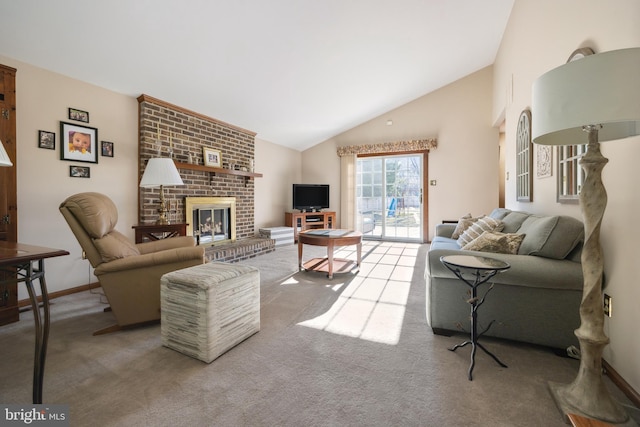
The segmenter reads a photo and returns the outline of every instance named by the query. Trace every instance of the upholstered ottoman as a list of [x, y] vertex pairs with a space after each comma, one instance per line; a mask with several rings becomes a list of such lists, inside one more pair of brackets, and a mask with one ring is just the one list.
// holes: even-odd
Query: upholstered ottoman
[[164, 274], [161, 279], [161, 336], [163, 345], [190, 356], [209, 363], [228, 350], [260, 330], [260, 281], [259, 270], [253, 267], [236, 264], [212, 262]]

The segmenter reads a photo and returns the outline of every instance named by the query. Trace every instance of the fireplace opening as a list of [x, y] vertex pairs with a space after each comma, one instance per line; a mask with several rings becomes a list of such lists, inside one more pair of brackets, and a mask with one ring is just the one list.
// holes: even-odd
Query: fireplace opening
[[197, 228], [194, 232], [199, 238], [199, 243], [204, 244], [210, 243], [222, 240], [227, 240], [231, 239], [230, 226], [230, 208], [223, 208], [221, 209], [194, 209], [192, 217], [193, 223]]
[[185, 215], [187, 219], [187, 234], [196, 238], [197, 244], [207, 245], [231, 242], [236, 241], [235, 206], [235, 198], [207, 197], [187, 197], [185, 201]]

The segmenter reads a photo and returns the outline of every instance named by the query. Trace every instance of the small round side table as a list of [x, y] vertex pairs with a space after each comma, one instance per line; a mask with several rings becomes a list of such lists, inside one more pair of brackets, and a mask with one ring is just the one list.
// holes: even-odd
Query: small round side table
[[472, 381], [472, 374], [475, 364], [475, 356], [477, 347], [481, 348], [484, 352], [490, 356], [501, 366], [506, 368], [507, 366], [481, 344], [478, 342], [478, 338], [488, 331], [494, 321], [493, 319], [484, 331], [478, 334], [477, 327], [477, 310], [483, 304], [488, 293], [492, 290], [493, 286], [491, 285], [480, 299], [478, 296], [478, 287], [486, 282], [497, 274], [510, 268], [509, 264], [503, 261], [492, 258], [469, 255], [450, 255], [440, 257], [441, 262], [451, 271], [464, 283], [471, 288], [471, 297], [468, 302], [471, 304], [471, 328], [470, 339], [451, 348], [449, 350], [454, 351], [458, 348], [471, 344], [472, 346], [470, 366], [468, 372], [468, 379]]

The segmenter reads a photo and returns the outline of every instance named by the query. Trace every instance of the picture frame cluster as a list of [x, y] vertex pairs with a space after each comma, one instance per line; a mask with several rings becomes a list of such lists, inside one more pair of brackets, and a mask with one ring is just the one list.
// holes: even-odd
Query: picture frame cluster
[[[79, 123], [60, 121], [60, 131], [59, 146], [60, 160], [81, 163], [98, 163], [99, 157], [114, 157], [114, 142], [108, 141], [101, 141], [98, 145], [98, 129], [87, 125], [89, 122], [89, 112], [75, 108], [68, 108], [68, 120]], [[56, 150], [56, 133], [48, 130], [38, 130], [38, 148], [52, 150]], [[90, 166], [82, 166], [72, 165], [69, 169], [69, 176], [75, 178], [90, 178]]]

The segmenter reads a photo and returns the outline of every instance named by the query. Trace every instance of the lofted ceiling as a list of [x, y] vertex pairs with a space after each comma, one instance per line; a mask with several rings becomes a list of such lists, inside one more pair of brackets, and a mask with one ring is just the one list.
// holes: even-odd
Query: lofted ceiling
[[485, 67], [493, 64], [514, 0], [119, 0], [99, 1], [77, 0], [0, 0], [0, 54], [39, 67], [124, 94], [136, 97], [143, 93], [255, 132], [258, 138], [299, 150], [303, 150]]

